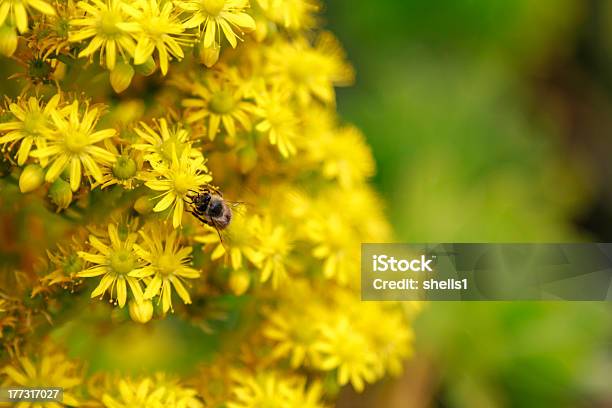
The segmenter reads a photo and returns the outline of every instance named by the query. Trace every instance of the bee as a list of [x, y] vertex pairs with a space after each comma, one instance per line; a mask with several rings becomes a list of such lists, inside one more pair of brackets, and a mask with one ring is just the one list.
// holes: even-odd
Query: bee
[[221, 231], [228, 227], [232, 219], [233, 214], [229, 204], [223, 197], [220, 191], [210, 186], [201, 188], [199, 191], [192, 190], [193, 195], [189, 195], [187, 203], [190, 207], [189, 212], [198, 220], [216, 229], [222, 242]]

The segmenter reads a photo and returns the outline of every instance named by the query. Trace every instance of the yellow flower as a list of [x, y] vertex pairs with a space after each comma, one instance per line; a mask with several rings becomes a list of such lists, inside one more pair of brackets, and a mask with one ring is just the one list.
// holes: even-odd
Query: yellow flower
[[[400, 309], [388, 307], [382, 307], [374, 302], [363, 302], [359, 315], [355, 317], [356, 325], [362, 327], [360, 328], [371, 335], [373, 347], [377, 352], [379, 357], [380, 373], [381, 377], [386, 371], [395, 376], [402, 373], [405, 361], [411, 356], [412, 352], [411, 342], [414, 336], [412, 331], [407, 324], [405, 317]], [[377, 330], [370, 330], [374, 325]], [[386, 317], [380, 320], [380, 316]]]
[[173, 224], [174, 228], [181, 226], [185, 200], [188, 200], [190, 192], [198, 190], [212, 181], [212, 177], [207, 172], [208, 170], [204, 164], [205, 160], [200, 156], [195, 158], [190, 158], [190, 148], [188, 147], [183, 150], [181, 157], [174, 153], [170, 164], [155, 162], [151, 163], [153, 169], [147, 177], [149, 180], [145, 182], [146, 186], [155, 191], [162, 192], [158, 197], [161, 197], [153, 209], [154, 212], [161, 212], [170, 208], [173, 215]]
[[[69, 406], [79, 406], [79, 402], [76, 397], [73, 389], [82, 383], [82, 373], [80, 368], [74, 361], [68, 360], [64, 354], [45, 347], [42, 352], [42, 356], [35, 360], [27, 357], [21, 357], [15, 362], [4, 367], [0, 372], [0, 374], [6, 377], [4, 384], [6, 386], [29, 387], [35, 388], [44, 387], [58, 387], [63, 388], [63, 403]], [[50, 405], [40, 403], [20, 402], [13, 406], [17, 408], [42, 408]], [[57, 408], [61, 404], [54, 404]]]
[[130, 190], [135, 188], [138, 180], [144, 176], [144, 172], [143, 168], [144, 162], [143, 153], [140, 151], [135, 151], [129, 146], [121, 149], [121, 152], [108, 138], [105, 142], [105, 148], [110, 152], [116, 156], [116, 160], [111, 167], [104, 167], [102, 170], [103, 176], [101, 181], [93, 184], [92, 189], [100, 185], [102, 189], [114, 185], [120, 185], [124, 188]]
[[234, 31], [235, 28], [241, 32], [246, 31], [251, 31], [255, 29], [255, 22], [252, 17], [245, 12], [249, 5], [249, 0], [189, 0], [185, 1], [179, 1], [178, 4], [181, 8], [193, 14], [184, 24], [186, 28], [201, 27], [201, 32], [203, 36], [203, 45], [206, 49], [211, 47], [216, 43], [220, 45], [222, 32], [232, 47], [236, 47], [238, 37]]
[[200, 277], [200, 272], [188, 266], [190, 262], [190, 255], [193, 249], [188, 246], [184, 247], [180, 245], [176, 229], [168, 233], [167, 229], [156, 224], [139, 231], [143, 241], [142, 245], [135, 244], [135, 249], [139, 256], [145, 261], [146, 265], [136, 273], [132, 272], [131, 276], [142, 278], [151, 278], [146, 288], [144, 295], [144, 299], [151, 299], [159, 295], [164, 313], [172, 308], [172, 286], [175, 289], [185, 304], [191, 304], [191, 298], [183, 283], [184, 279], [194, 279]]
[[104, 2], [100, 0], [80, 1], [77, 6], [85, 12], [84, 18], [71, 19], [70, 23], [71, 27], [80, 27], [69, 33], [69, 42], [79, 42], [91, 38], [89, 44], [77, 56], [82, 57], [92, 57], [95, 52], [100, 50], [100, 62], [105, 64], [111, 71], [115, 66], [118, 53], [122, 56], [124, 62], [128, 62], [135, 49], [135, 43], [130, 33], [136, 32], [139, 28], [136, 23], [127, 21], [127, 17], [123, 9], [123, 2], [119, 0], [108, 0]]
[[208, 136], [210, 140], [214, 140], [221, 123], [230, 138], [236, 137], [236, 123], [243, 130], [248, 132], [251, 128], [251, 116], [254, 110], [254, 105], [244, 98], [243, 90], [239, 83], [240, 79], [235, 70], [216, 71], [205, 80], [206, 85], [195, 81], [190, 87], [190, 92], [196, 98], [190, 98], [183, 100], [182, 105], [187, 108], [186, 119], [188, 123], [193, 123], [207, 118]]
[[[299, 290], [301, 286], [291, 284], [291, 292], [297, 289], [295, 298], [283, 302], [281, 307], [269, 313], [268, 320], [263, 329], [263, 335], [274, 344], [272, 355], [274, 359], [289, 357], [291, 368], [297, 368], [303, 365], [315, 365], [320, 359], [320, 354], [315, 346], [320, 336], [320, 325], [328, 312], [321, 304], [312, 298], [320, 295], [310, 291]], [[311, 299], [305, 303], [303, 299]], [[305, 298], [301, 295], [311, 295]]]
[[358, 263], [360, 247], [359, 241], [354, 240], [355, 233], [353, 229], [339, 213], [332, 208], [327, 208], [327, 210], [319, 214], [313, 216], [308, 223], [308, 229], [309, 237], [313, 242], [315, 246], [312, 253], [315, 258], [323, 260], [323, 266], [322, 270], [323, 276], [329, 279], [335, 279], [339, 284], [356, 283], [354, 277], [358, 270]]
[[129, 287], [134, 298], [138, 302], [142, 302], [143, 298], [142, 289], [139, 282], [132, 274], [137, 274], [144, 265], [139, 259], [135, 251], [135, 243], [138, 236], [134, 233], [127, 233], [126, 239], [120, 239], [116, 224], [109, 224], [106, 237], [100, 239], [94, 235], [90, 235], [89, 240], [90, 245], [94, 248], [95, 252], [78, 251], [78, 256], [94, 265], [77, 273], [77, 276], [86, 278], [103, 276], [98, 285], [91, 294], [92, 298], [102, 296], [109, 290], [111, 300], [116, 300], [119, 307], [123, 308], [127, 300], [127, 287]]
[[286, 90], [296, 97], [302, 106], [309, 104], [313, 96], [325, 103], [333, 103], [335, 99], [334, 86], [343, 86], [350, 85], [354, 79], [353, 69], [344, 61], [344, 54], [336, 39], [329, 32], [319, 35], [315, 48], [305, 39], [299, 39], [291, 42], [279, 41], [272, 47], [268, 49], [267, 56], [269, 60], [266, 71], [273, 83], [277, 83], [281, 88]]
[[139, 127], [134, 128], [134, 132], [141, 138], [143, 143], [134, 143], [134, 148], [145, 152], [145, 159], [150, 162], [161, 162], [172, 163], [174, 151], [181, 158], [184, 149], [190, 150], [190, 158], [195, 158], [203, 156], [197, 149], [188, 149], [190, 134], [186, 129], [178, 126], [170, 127], [164, 118], [154, 121], [154, 128], [143, 122], [140, 122]]
[[[23, 98], [19, 98], [16, 103], [11, 103], [8, 108], [17, 121], [0, 123], [0, 132], [7, 132], [4, 136], [0, 137], [0, 144], [21, 142], [17, 155], [17, 161], [19, 165], [23, 165], [29, 156], [33, 145], [40, 149], [46, 148], [46, 137], [50, 136], [54, 130], [51, 118], [51, 113], [56, 112], [61, 118], [61, 113], [58, 113], [58, 105], [60, 101], [60, 95], [56, 94], [46, 104], [35, 97]], [[41, 164], [44, 166], [47, 162], [46, 157], [41, 159]]]
[[295, 30], [312, 28], [316, 22], [314, 15], [320, 8], [319, 2], [315, 0], [258, 0], [258, 2], [269, 18], [287, 28]]
[[249, 217], [243, 212], [234, 211], [232, 221], [228, 228], [224, 232], [224, 242], [221, 242], [218, 232], [214, 228], [207, 226], [203, 226], [207, 233], [204, 235], [195, 236], [194, 240], [214, 247], [211, 253], [211, 259], [216, 261], [228, 253], [231, 266], [235, 270], [240, 270], [246, 267], [246, 259], [253, 265], [260, 266], [263, 256], [257, 247], [257, 237], [258, 231], [256, 231], [258, 221], [256, 217]]
[[311, 138], [307, 143], [307, 148], [312, 159], [316, 162], [321, 165], [321, 172], [325, 178], [332, 180], [337, 180], [341, 187], [348, 189], [366, 180], [374, 174], [374, 160], [363, 136], [357, 128], [349, 126], [330, 134], [323, 134], [318, 137]]
[[[361, 182], [359, 185], [349, 189], [328, 189], [321, 193], [318, 202], [334, 203], [341, 199], [346, 204], [342, 206], [342, 216], [346, 223], [350, 224], [355, 231], [354, 236], [362, 237], [360, 242], [389, 242], [392, 238], [391, 228], [384, 215], [386, 209], [384, 203], [371, 188]], [[363, 214], [364, 208], [368, 208], [368, 216], [364, 219]]]
[[257, 113], [262, 119], [255, 127], [257, 131], [267, 134], [270, 143], [278, 148], [282, 156], [286, 158], [293, 155], [297, 152], [295, 141], [298, 136], [298, 128], [299, 121], [289, 103], [288, 93], [276, 90], [269, 92], [263, 92], [258, 95], [257, 102]]
[[323, 406], [320, 401], [322, 394], [322, 389], [318, 382], [306, 388], [306, 381], [300, 377], [288, 376], [273, 372], [263, 372], [254, 375], [246, 372], [237, 372], [233, 374], [235, 384], [232, 388], [233, 399], [227, 403], [227, 408], [257, 408], [261, 407], [280, 408], [322, 408]]
[[288, 261], [288, 257], [293, 246], [292, 238], [284, 225], [273, 223], [270, 216], [259, 220], [256, 225], [256, 233], [259, 237], [259, 251], [261, 254], [261, 282], [265, 282], [271, 279], [273, 288], [277, 288], [280, 283], [285, 280], [288, 276], [286, 265]]
[[45, 179], [49, 182], [56, 180], [65, 168], [69, 165], [70, 173], [70, 187], [75, 192], [80, 186], [82, 174], [82, 165], [86, 170], [88, 175], [92, 177], [98, 182], [102, 180], [102, 173], [97, 163], [108, 164], [112, 163], [117, 159], [113, 154], [95, 144], [116, 134], [115, 129], [107, 129], [96, 131], [94, 129], [99, 118], [99, 112], [97, 108], [89, 109], [89, 105], [84, 105], [82, 119], [80, 115], [79, 103], [75, 100], [70, 106], [66, 118], [54, 111], [51, 112], [51, 117], [57, 131], [47, 135], [48, 146], [39, 148], [30, 155], [41, 159], [48, 158], [54, 162], [48, 168]]
[[114, 389], [106, 390], [102, 397], [102, 402], [106, 408], [202, 408], [203, 404], [198, 400], [196, 391], [190, 388], [184, 387], [174, 380], [166, 380], [164, 376], [157, 374], [154, 378], [147, 377], [140, 379], [133, 379], [129, 378], [119, 379]]
[[10, 13], [10, 15], [13, 25], [16, 26], [20, 33], [28, 32], [28, 14], [30, 7], [46, 15], [55, 15], [56, 13], [54, 8], [50, 4], [43, 0], [3, 0], [0, 5], [0, 26], [4, 24]]
[[184, 56], [180, 43], [188, 44], [183, 38], [185, 28], [179, 19], [177, 11], [174, 7], [174, 3], [170, 1], [146, 0], [137, 0], [129, 4], [125, 3], [123, 7], [126, 13], [138, 23], [138, 30], [133, 34], [137, 42], [134, 54], [134, 64], [139, 65], [144, 64], [147, 60], [157, 50], [159, 65], [163, 75], [167, 74], [169, 61], [173, 58], [181, 60]]
[[348, 317], [340, 315], [335, 323], [325, 324], [322, 328], [322, 337], [315, 347], [323, 356], [319, 366], [322, 370], [332, 370], [337, 369], [337, 380], [340, 385], [345, 385], [350, 381], [357, 392], [363, 391], [366, 382], [370, 383], [375, 381], [379, 376], [377, 351], [373, 349], [364, 333], [355, 330]]

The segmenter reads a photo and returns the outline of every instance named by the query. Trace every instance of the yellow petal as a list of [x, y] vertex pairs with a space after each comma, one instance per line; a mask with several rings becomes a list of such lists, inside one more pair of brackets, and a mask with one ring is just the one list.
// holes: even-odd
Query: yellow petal
[[123, 308], [126, 302], [127, 297], [126, 282], [124, 277], [120, 276], [117, 280], [117, 295], [118, 303], [119, 307]]
[[143, 302], [143, 294], [142, 289], [139, 282], [135, 279], [131, 277], [126, 278], [126, 279], [129, 285], [135, 300], [139, 304]]
[[205, 33], [204, 38], [204, 47], [206, 48], [210, 48], [213, 44], [215, 38], [216, 30], [217, 23], [214, 21], [209, 21], [206, 25]]
[[55, 10], [52, 6], [45, 2], [41, 0], [28, 0], [27, 2], [29, 6], [33, 7], [34, 8], [40, 12], [47, 15], [54, 15], [56, 14]]
[[56, 159], [47, 171], [45, 178], [46, 181], [49, 182], [55, 181], [59, 176], [66, 166], [69, 159], [67, 155], [63, 154], [56, 158]]
[[187, 291], [180, 280], [177, 278], [173, 277], [172, 279], [172, 283], [176, 290], [178, 294], [181, 298], [185, 304], [191, 304], [191, 301], [189, 293]]
[[146, 62], [147, 58], [151, 56], [154, 50], [154, 44], [150, 40], [146, 39], [141, 39], [136, 46], [134, 54], [134, 65], [138, 65], [142, 64]]
[[20, 385], [24, 386], [28, 384], [28, 378], [22, 374], [22, 373], [11, 366], [8, 366], [4, 368], [4, 373], [10, 377], [14, 382]]
[[153, 209], [154, 212], [160, 212], [166, 210], [175, 201], [176, 197], [176, 195], [172, 192], [168, 192], [155, 206]]
[[18, 3], [13, 3], [13, 10], [15, 18], [15, 22], [19, 32], [23, 33], [28, 31], [28, 22], [27, 13], [24, 4], [20, 2]]
[[231, 23], [239, 27], [245, 31], [250, 31], [255, 30], [256, 26], [255, 20], [249, 15], [245, 13], [228, 13], [224, 15], [225, 19]]
[[105, 256], [101, 255], [86, 253], [88, 252], [78, 251], [78, 256], [92, 263], [100, 265], [106, 265], [107, 259]]
[[94, 298], [103, 295], [111, 284], [112, 284], [115, 279], [111, 274], [106, 274], [101, 280], [99, 284], [94, 290], [91, 294], [91, 298]]
[[81, 161], [75, 157], [71, 159], [70, 176], [70, 184], [72, 191], [77, 191], [80, 186], [81, 180]]
[[145, 299], [150, 299], [157, 295], [159, 292], [161, 285], [162, 281], [160, 277], [159, 276], [155, 276], [148, 285], [145, 291], [144, 296]]
[[164, 281], [162, 291], [162, 309], [165, 314], [171, 307], [172, 309], [171, 289], [170, 282], [168, 281]]
[[181, 224], [183, 213], [184, 204], [181, 198], [176, 200], [176, 205], [174, 209], [173, 220], [173, 224], [174, 228], [178, 228]]
[[99, 276], [107, 272], [108, 271], [106, 266], [99, 266], [97, 267], [91, 268], [77, 273], [78, 278], [79, 277], [94, 277]]

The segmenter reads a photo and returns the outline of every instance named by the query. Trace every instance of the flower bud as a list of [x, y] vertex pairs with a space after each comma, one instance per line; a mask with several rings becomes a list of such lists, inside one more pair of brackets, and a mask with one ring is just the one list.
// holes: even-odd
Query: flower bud
[[19, 179], [19, 188], [22, 193], [27, 193], [35, 190], [43, 184], [44, 180], [44, 172], [40, 165], [36, 164], [30, 164], [25, 167], [22, 172]]
[[150, 56], [143, 64], [135, 65], [135, 69], [137, 73], [142, 74], [140, 75], [148, 76], [154, 73], [156, 69], [156, 64], [152, 56]]
[[148, 214], [151, 212], [154, 206], [154, 203], [149, 196], [145, 195], [138, 198], [134, 204], [134, 208], [138, 213], [143, 215]]
[[110, 74], [110, 82], [115, 92], [120, 93], [129, 87], [135, 72], [133, 67], [129, 64], [122, 62], [118, 62], [113, 69]]
[[220, 46], [215, 42], [212, 46], [207, 48], [203, 46], [204, 42], [200, 41], [198, 45], [198, 50], [201, 63], [205, 65], [210, 68], [218, 61], [220, 52]]
[[54, 181], [49, 190], [49, 195], [53, 203], [57, 205], [57, 210], [59, 211], [66, 208], [71, 204], [73, 196], [72, 191], [68, 182], [65, 181], [61, 178], [59, 178]]
[[18, 37], [14, 27], [5, 24], [5, 25], [0, 26], [0, 54], [8, 57], [13, 55], [16, 50], [18, 43]]
[[129, 303], [129, 314], [132, 320], [136, 322], [144, 324], [151, 320], [154, 309], [151, 300], [144, 300], [140, 303], [132, 299]]
[[121, 180], [127, 180], [135, 176], [137, 169], [136, 162], [131, 158], [127, 156], [119, 156], [113, 166], [112, 172], [114, 176]]
[[232, 271], [229, 280], [229, 286], [232, 291], [235, 295], [239, 296], [245, 293], [248, 289], [250, 285], [250, 277], [249, 273], [245, 270], [240, 269], [242, 270]]

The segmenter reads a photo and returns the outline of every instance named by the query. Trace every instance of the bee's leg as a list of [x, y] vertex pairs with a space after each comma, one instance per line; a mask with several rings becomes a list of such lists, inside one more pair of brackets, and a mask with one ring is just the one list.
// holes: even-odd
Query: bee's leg
[[214, 227], [218, 235], [220, 242], [226, 250], [226, 253], [228, 249], [225, 243], [218, 227], [215, 221], [211, 219], [211, 223], [210, 225]]
[[200, 187], [201, 191], [210, 193], [211, 192], [220, 196], [222, 196], [221, 192], [220, 191], [217, 187], [210, 185], [205, 186], [207, 187]]
[[192, 215], [202, 222], [207, 225], [212, 226], [212, 225], [210, 222], [200, 215], [192, 210], [190, 211], [189, 211]]

